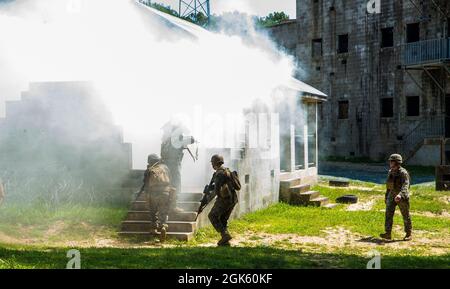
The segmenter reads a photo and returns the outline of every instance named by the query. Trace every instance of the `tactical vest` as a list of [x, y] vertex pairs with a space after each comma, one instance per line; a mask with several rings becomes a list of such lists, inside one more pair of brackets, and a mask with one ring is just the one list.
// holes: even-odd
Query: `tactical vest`
[[[401, 189], [403, 185], [400, 171], [402, 168], [399, 171], [395, 172], [389, 172], [388, 177], [386, 183], [386, 188], [388, 191], [393, 193], [396, 194], [400, 193]], [[408, 177], [409, 179], [409, 174]]]
[[171, 191], [169, 170], [166, 165], [162, 164], [156, 164], [148, 169], [147, 174], [146, 191], [149, 193], [167, 192]]

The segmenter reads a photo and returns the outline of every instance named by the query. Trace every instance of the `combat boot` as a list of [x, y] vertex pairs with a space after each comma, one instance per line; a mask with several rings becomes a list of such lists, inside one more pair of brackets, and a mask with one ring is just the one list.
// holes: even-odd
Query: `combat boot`
[[222, 237], [217, 244], [219, 246], [230, 246], [230, 245], [229, 241], [233, 238], [232, 237], [228, 231], [229, 230], [225, 230], [222, 234], [221, 233]]
[[402, 239], [405, 241], [411, 241], [412, 240], [412, 236], [411, 232], [407, 232], [404, 238]]
[[160, 238], [159, 236], [160, 242], [164, 242], [166, 240], [167, 226], [168, 225], [163, 225], [160, 229]]
[[184, 209], [183, 209], [179, 207], [176, 207], [172, 209], [172, 213], [181, 213], [185, 212]]
[[382, 239], [391, 240], [392, 238], [391, 233], [382, 233], [384, 234], [380, 234], [380, 236]]

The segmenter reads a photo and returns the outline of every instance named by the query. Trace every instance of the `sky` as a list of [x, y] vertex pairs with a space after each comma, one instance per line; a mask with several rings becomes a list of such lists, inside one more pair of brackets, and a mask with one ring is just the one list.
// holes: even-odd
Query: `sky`
[[[227, 12], [236, 10], [247, 13], [261, 16], [265, 16], [270, 13], [276, 11], [283, 11], [288, 14], [291, 18], [295, 18], [296, 14], [296, 0], [210, 0], [211, 12], [214, 14], [220, 14], [223, 12]], [[179, 0], [155, 0], [154, 2], [170, 5], [173, 9], [178, 10]], [[185, 0], [186, 2], [190, 2], [192, 0]]]

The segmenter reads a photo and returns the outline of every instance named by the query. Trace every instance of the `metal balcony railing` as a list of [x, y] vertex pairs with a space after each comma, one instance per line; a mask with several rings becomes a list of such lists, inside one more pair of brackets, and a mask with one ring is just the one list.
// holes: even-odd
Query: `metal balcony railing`
[[406, 159], [412, 156], [420, 147], [424, 142], [425, 138], [436, 138], [443, 137], [445, 133], [445, 116], [429, 116], [418, 123], [416, 127], [403, 137], [403, 141], [401, 145], [401, 148]]
[[407, 66], [438, 62], [450, 59], [450, 38], [442, 38], [436, 39], [428, 40], [405, 44], [403, 48], [404, 52], [403, 56], [403, 64]]

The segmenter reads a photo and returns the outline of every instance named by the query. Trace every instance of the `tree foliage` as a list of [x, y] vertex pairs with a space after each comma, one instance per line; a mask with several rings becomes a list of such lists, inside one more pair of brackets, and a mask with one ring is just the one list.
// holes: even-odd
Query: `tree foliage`
[[262, 27], [269, 27], [283, 22], [284, 21], [289, 20], [289, 15], [288, 15], [284, 12], [274, 12], [264, 17], [258, 17], [256, 18], [256, 22], [257, 26]]

